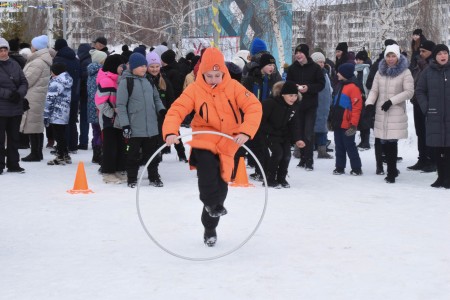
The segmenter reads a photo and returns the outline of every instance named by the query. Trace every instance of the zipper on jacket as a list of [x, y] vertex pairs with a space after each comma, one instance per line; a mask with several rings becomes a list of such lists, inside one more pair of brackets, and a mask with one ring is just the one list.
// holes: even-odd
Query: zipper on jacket
[[238, 118], [236, 112], [235, 112], [230, 100], [228, 100], [228, 102], [230, 106], [234, 116], [235, 120], [237, 124], [239, 123]]

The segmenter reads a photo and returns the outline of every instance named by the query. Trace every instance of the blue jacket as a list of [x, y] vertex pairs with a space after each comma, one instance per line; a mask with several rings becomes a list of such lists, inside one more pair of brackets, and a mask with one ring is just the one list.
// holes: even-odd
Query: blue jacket
[[322, 68], [325, 78], [325, 85], [324, 89], [319, 92], [318, 97], [318, 106], [317, 110], [315, 123], [314, 132], [321, 133], [327, 133], [328, 131], [327, 121], [328, 119], [330, 108], [332, 100], [332, 93], [331, 82], [326, 70]]

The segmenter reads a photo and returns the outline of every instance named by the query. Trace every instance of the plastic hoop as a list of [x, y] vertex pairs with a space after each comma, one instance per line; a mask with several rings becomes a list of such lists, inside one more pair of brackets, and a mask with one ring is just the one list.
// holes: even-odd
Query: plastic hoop
[[[228, 255], [238, 250], [244, 246], [254, 235], [260, 226], [264, 217], [268, 202], [268, 190], [266, 176], [261, 165], [259, 161], [253, 152], [246, 146], [242, 145], [251, 155], [255, 160], [257, 164], [262, 172], [264, 182], [265, 190], [265, 197], [264, 206], [259, 220], [254, 229], [246, 239], [242, 243], [228, 251], [224, 253], [215, 256], [194, 258], [194, 257], [183, 256], [173, 252], [166, 248], [162, 245], [152, 236], [150, 232], [147, 228], [143, 220], [140, 209], [139, 198], [139, 193], [141, 184], [145, 171], [141, 173], [138, 181], [136, 193], [136, 203], [137, 211], [140, 223], [146, 233], [151, 240], [161, 249], [167, 253], [175, 257], [182, 259], [193, 261], [207, 261], [217, 259]], [[210, 131], [197, 131], [195, 132], [189, 133], [178, 136], [178, 140], [184, 137], [191, 136], [199, 134], [210, 134], [222, 136], [232, 140], [234, 138], [226, 134], [220, 132]], [[144, 168], [147, 169], [148, 166], [153, 160], [168, 144], [164, 144], [150, 157]]]

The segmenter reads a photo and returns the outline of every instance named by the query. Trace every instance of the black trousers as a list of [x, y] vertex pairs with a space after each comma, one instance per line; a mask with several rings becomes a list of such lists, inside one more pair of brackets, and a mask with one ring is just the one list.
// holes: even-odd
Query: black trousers
[[[228, 185], [222, 178], [220, 172], [220, 164], [219, 157], [208, 150], [192, 149], [190, 160], [190, 164], [196, 167], [198, 178], [198, 186], [200, 194], [200, 199], [205, 206], [210, 206], [214, 207], [219, 204], [223, 205], [228, 192]], [[219, 217], [212, 218], [206, 211], [204, 207], [203, 208], [201, 219], [203, 226], [207, 229], [212, 229], [216, 228], [220, 219]]]
[[77, 125], [78, 119], [79, 101], [77, 100], [72, 99], [71, 103], [70, 104], [70, 109], [69, 122], [66, 127], [66, 139], [68, 147], [70, 151], [74, 151], [78, 150], [78, 130]]
[[270, 143], [269, 148], [271, 152], [271, 155], [267, 165], [267, 169], [269, 176], [276, 175], [278, 181], [285, 179], [288, 172], [288, 168], [291, 157], [291, 144], [288, 142], [281, 142], [277, 143]]
[[[19, 168], [19, 150], [20, 138], [19, 133], [21, 120], [22, 116], [21, 115], [17, 116], [6, 117], [2, 116], [0, 118], [0, 169], [3, 170], [5, 166], [9, 169], [15, 169]], [[5, 137], [7, 144], [7, 148], [5, 148]], [[6, 158], [6, 164], [4, 163]]]
[[[158, 135], [151, 137], [133, 137], [128, 140], [128, 145], [127, 162], [126, 166], [128, 181], [129, 183], [133, 182], [137, 182], [137, 177], [141, 158], [139, 152], [142, 147], [142, 158], [146, 163], [158, 148], [159, 142]], [[159, 177], [158, 168], [159, 163], [161, 159], [155, 158], [149, 165], [147, 169], [148, 173], [148, 177], [151, 181]]]
[[63, 158], [64, 156], [68, 154], [68, 149], [66, 137], [66, 131], [67, 125], [55, 124], [51, 124], [51, 126], [53, 133], [54, 138], [57, 144], [56, 147], [57, 154], [59, 158]]
[[109, 128], [104, 128], [102, 132], [103, 136], [102, 153], [102, 173], [114, 173], [117, 171], [125, 171], [125, 147], [126, 147], [123, 135], [121, 129], [111, 127], [107, 127]]
[[434, 152], [431, 147], [426, 146], [426, 121], [425, 117], [420, 108], [418, 104], [413, 105], [414, 120], [414, 124], [417, 137], [417, 144], [419, 155], [418, 159], [425, 162], [429, 160], [435, 162], [434, 156]]
[[300, 119], [300, 135], [303, 139], [306, 145], [302, 150], [303, 155], [306, 162], [310, 162], [313, 163], [314, 137], [314, 129], [317, 111], [317, 107], [313, 107], [305, 110], [299, 110], [296, 117]]

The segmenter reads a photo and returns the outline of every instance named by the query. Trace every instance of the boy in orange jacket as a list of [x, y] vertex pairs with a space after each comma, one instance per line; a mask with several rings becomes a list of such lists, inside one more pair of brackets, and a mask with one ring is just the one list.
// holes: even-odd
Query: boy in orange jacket
[[[228, 212], [223, 205], [227, 195], [229, 182], [234, 165], [234, 156], [239, 147], [255, 135], [260, 123], [262, 115], [262, 108], [258, 99], [238, 82], [232, 79], [225, 64], [223, 54], [217, 48], [207, 48], [203, 55], [195, 82], [188, 86], [167, 112], [163, 126], [163, 136], [168, 146], [179, 142], [177, 137], [181, 123], [188, 114], [195, 110], [194, 118], [191, 123], [192, 131], [214, 131], [224, 133], [234, 137], [234, 141], [221, 136], [204, 134], [194, 135], [190, 144], [192, 149], [189, 161], [190, 165], [197, 169], [200, 198], [204, 205], [201, 219], [205, 229], [204, 236], [204, 241], [207, 246], [213, 247], [217, 239], [216, 228], [219, 222], [220, 217]], [[244, 122], [240, 110], [245, 114]]]

